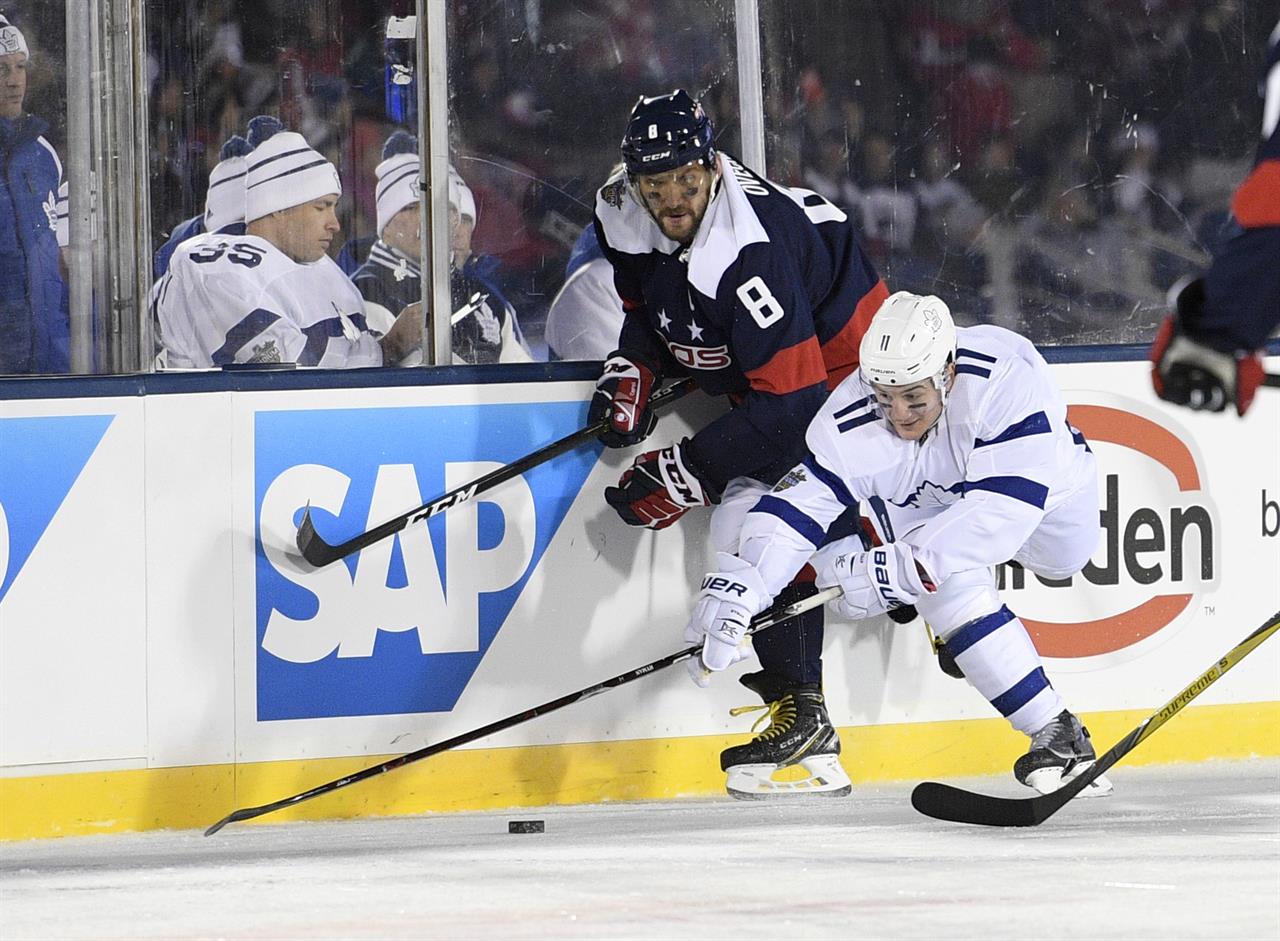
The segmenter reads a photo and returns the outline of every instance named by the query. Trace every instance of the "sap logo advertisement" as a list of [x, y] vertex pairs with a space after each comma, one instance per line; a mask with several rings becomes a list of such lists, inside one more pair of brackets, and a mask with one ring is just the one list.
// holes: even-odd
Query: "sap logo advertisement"
[[0, 418], [0, 605], [18, 578], [24, 566], [113, 421], [113, 415]]
[[297, 556], [293, 541], [302, 509], [309, 501], [318, 534], [331, 544], [350, 538], [576, 431], [585, 422], [586, 402], [576, 402], [257, 412], [255, 418], [257, 713], [259, 721], [450, 711], [498, 634], [601, 453], [598, 445], [570, 451], [449, 510], [329, 566], [314, 570]]
[[1138, 644], [1187, 621], [1195, 614], [1195, 599], [1217, 588], [1220, 578], [1221, 517], [1211, 498], [1205, 463], [1191, 435], [1164, 411], [1122, 396], [1102, 393], [1068, 406], [1069, 421], [1084, 434], [1098, 460], [1101, 534], [1098, 550], [1080, 573], [1059, 581], [1041, 578], [1013, 564], [998, 567], [997, 574], [1007, 604], [1021, 616], [1042, 656], [1067, 659], [1105, 657], [1127, 659]]

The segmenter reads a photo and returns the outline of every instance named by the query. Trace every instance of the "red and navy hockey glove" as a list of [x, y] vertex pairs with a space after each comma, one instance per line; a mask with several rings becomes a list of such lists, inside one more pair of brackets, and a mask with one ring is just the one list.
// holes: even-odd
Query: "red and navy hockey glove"
[[717, 497], [699, 475], [688, 456], [688, 438], [676, 445], [642, 454], [622, 476], [617, 487], [605, 488], [606, 500], [627, 524], [659, 530], [671, 525], [692, 507], [707, 506], [717, 501]]
[[1204, 302], [1204, 281], [1198, 278], [1185, 286], [1177, 296], [1174, 313], [1167, 316], [1159, 329], [1151, 350], [1153, 388], [1161, 399], [1196, 410], [1221, 412], [1232, 402], [1241, 417], [1246, 413], [1265, 374], [1260, 357], [1255, 352], [1226, 353], [1204, 345], [1185, 333], [1184, 324], [1194, 322]]
[[608, 420], [608, 427], [599, 438], [609, 448], [628, 447], [639, 443], [651, 433], [656, 423], [656, 417], [649, 405], [650, 396], [658, 380], [653, 370], [646, 365], [616, 351], [605, 361], [588, 414], [588, 426]]

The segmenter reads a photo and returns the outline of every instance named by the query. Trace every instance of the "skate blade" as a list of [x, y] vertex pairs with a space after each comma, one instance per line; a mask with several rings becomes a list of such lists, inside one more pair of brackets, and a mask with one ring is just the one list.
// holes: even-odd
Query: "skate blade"
[[[1093, 766], [1093, 761], [1075, 766], [1070, 773], [1064, 777], [1060, 768], [1047, 768], [1039, 769], [1028, 774], [1025, 784], [1043, 795], [1051, 794]], [[1110, 795], [1115, 789], [1105, 775], [1101, 775], [1078, 793], [1080, 798], [1102, 797]]]
[[740, 800], [764, 800], [806, 797], [844, 797], [851, 793], [851, 782], [835, 755], [823, 755], [804, 759], [799, 763], [810, 776], [796, 781], [777, 781], [771, 776], [779, 769], [773, 764], [740, 765], [728, 769], [726, 787], [730, 796]]

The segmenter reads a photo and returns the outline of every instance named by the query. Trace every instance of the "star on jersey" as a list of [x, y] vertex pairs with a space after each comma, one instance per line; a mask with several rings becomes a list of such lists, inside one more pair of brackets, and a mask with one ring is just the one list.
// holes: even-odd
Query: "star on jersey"
[[691, 340], [699, 340], [702, 338], [703, 330], [695, 321], [691, 320], [689, 326]]
[[658, 313], [659, 319], [659, 325], [661, 329], [666, 330], [671, 325], [671, 318], [666, 314], [665, 309], [660, 309]]

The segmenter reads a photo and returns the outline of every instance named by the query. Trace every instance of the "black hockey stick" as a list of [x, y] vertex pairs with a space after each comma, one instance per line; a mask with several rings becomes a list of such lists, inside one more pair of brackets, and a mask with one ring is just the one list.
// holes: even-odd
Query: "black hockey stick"
[[[400, 531], [410, 525], [470, 501], [478, 495], [551, 459], [591, 441], [607, 428], [604, 420], [579, 430], [509, 464], [499, 468], [357, 536], [336, 544], [327, 543], [316, 531], [308, 503], [304, 511], [297, 535], [297, 546], [303, 557], [313, 567], [322, 567], [352, 554]], [[656, 407], [675, 401], [694, 388], [692, 379], [686, 378], [655, 392], [650, 399], [650, 406]]]
[[[297, 794], [263, 805], [235, 810], [208, 828], [204, 835], [213, 835], [228, 824], [258, 817], [340, 789], [367, 779], [430, 757], [568, 706], [653, 673], [700, 654], [702, 645], [695, 645], [588, 687], [443, 741], [388, 760]], [[841, 590], [837, 585], [784, 607], [768, 609], [753, 619], [748, 632], [757, 633], [840, 596]]]
[[1179, 712], [1183, 708], [1280, 628], [1280, 611], [1261, 627], [1240, 642], [1181, 692], [1127, 735], [1090, 768], [1058, 790], [1046, 795], [1014, 799], [989, 796], [934, 782], [921, 783], [913, 790], [911, 798], [914, 808], [922, 814], [942, 820], [980, 825], [1006, 827], [1038, 825], [1051, 816]]
[[1262, 384], [1269, 387], [1280, 388], [1280, 374], [1270, 373], [1266, 373]]

